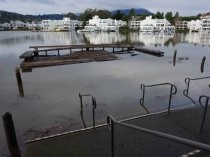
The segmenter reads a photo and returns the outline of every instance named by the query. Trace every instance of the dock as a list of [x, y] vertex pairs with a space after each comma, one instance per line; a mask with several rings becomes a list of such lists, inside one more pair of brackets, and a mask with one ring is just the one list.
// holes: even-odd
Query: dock
[[116, 54], [120, 54], [131, 53], [132, 50], [160, 57], [164, 55], [164, 52], [149, 49], [141, 48], [134, 47], [132, 44], [87, 44], [85, 45], [56, 45], [34, 46], [29, 46], [34, 50], [24, 52], [19, 58], [25, 60], [20, 64], [20, 68], [21, 68], [23, 72], [30, 72], [34, 68], [44, 67], [49, 66], [53, 66], [69, 64], [85, 63], [95, 61], [108, 61], [118, 59], [116, 55]]
[[142, 48], [138, 47], [139, 48], [136, 47], [132, 50], [136, 51], [147, 54], [152, 55], [159, 57], [160, 57], [164, 56], [164, 52], [160, 51], [154, 50], [144, 48], [140, 47]]
[[62, 65], [68, 64], [85, 63], [95, 61], [105, 61], [114, 60], [118, 58], [114, 55], [120, 52], [130, 51], [133, 49], [133, 45], [129, 44], [88, 44], [86, 45], [58, 45], [36, 46], [31, 46], [29, 47], [34, 49], [31, 51], [27, 51], [18, 57], [25, 60], [20, 64], [20, 68], [21, 68], [23, 72], [28, 71], [32, 71], [33, 68]]
[[210, 155], [210, 125], [208, 125], [210, 117], [210, 110], [207, 111], [206, 117], [206, 121], [203, 132], [199, 133], [204, 107], [194, 107], [191, 108], [175, 109], [169, 113], [165, 112], [156, 113], [148, 115], [136, 117], [120, 121], [122, 123], [126, 123], [126, 124], [153, 130], [190, 140], [196, 142], [193, 144], [200, 144], [206, 148], [202, 149], [196, 147], [183, 144], [163, 138], [158, 137], [151, 134], [140, 132], [118, 124], [117, 121], [114, 127], [114, 134], [112, 135], [110, 130], [110, 126], [105, 125], [97, 126], [95, 130], [91, 128], [51, 136], [28, 141], [26, 143], [26, 157], [48, 157], [46, 156], [55, 157], [59, 156], [66, 157], [108, 157], [115, 156], [120, 157], [127, 156], [138, 157], [142, 156], [153, 157], [165, 156], [176, 157], [174, 156], [191, 157], [206, 157]]

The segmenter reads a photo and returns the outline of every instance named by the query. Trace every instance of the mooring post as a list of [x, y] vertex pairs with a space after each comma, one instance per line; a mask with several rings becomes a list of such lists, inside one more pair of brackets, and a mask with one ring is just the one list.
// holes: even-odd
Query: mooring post
[[173, 66], [175, 66], [176, 62], [177, 50], [175, 48], [174, 52], [173, 61]]
[[20, 70], [18, 67], [15, 67], [15, 71], [17, 83], [19, 92], [19, 95], [22, 97], [24, 97], [24, 92], [22, 80]]
[[204, 66], [206, 58], [205, 56], [204, 56], [201, 62], [201, 73], [205, 72], [204, 71]]
[[18, 145], [17, 141], [16, 136], [15, 130], [12, 118], [12, 115], [8, 112], [7, 112], [2, 116], [4, 128], [7, 142], [8, 148], [10, 152], [11, 157], [21, 157], [21, 155]]
[[34, 48], [34, 56], [37, 57], [38, 57], [38, 48]]

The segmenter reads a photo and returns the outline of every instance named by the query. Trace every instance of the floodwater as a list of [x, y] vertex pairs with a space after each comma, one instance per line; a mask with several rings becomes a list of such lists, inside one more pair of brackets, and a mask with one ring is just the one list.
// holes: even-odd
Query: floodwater
[[[140, 84], [146, 85], [169, 82], [177, 86], [177, 94], [173, 96], [171, 106], [174, 108], [192, 104], [192, 101], [183, 95], [183, 90], [186, 90], [185, 78], [194, 78], [210, 76], [210, 34], [190, 33], [186, 34], [180, 33], [173, 35], [138, 33], [133, 33], [126, 35], [115, 33], [94, 33], [78, 34], [74, 32], [0, 32], [0, 113], [8, 112], [12, 113], [19, 143], [23, 146], [25, 140], [60, 132], [83, 128], [85, 123], [86, 126], [91, 126], [92, 122], [92, 107], [90, 98], [84, 98], [83, 113], [81, 110], [79, 98], [78, 94], [92, 94], [97, 100], [96, 117], [97, 124], [105, 123], [107, 115], [111, 115], [119, 119], [126, 118], [147, 113], [143, 107], [139, 105], [139, 101], [142, 96], [142, 92], [140, 89]], [[117, 55], [122, 59], [113, 61], [86, 63], [33, 69], [33, 71], [28, 73], [22, 73], [22, 77], [25, 95], [22, 99], [19, 95], [14, 71], [14, 67], [19, 66], [22, 60], [18, 57], [25, 51], [30, 50], [28, 46], [37, 45], [82, 44], [89, 43], [94, 44], [107, 43], [125, 43], [130, 42], [140, 47], [141, 46], [165, 52], [165, 57], [157, 57], [135, 52], [135, 57], [128, 54], [123, 54]], [[168, 106], [170, 86], [145, 88], [145, 106], [150, 113], [160, 111], [166, 110]], [[190, 82], [189, 96], [197, 102], [200, 95], [209, 95], [210, 91], [210, 79], [204, 79]], [[2, 121], [0, 121], [0, 156], [4, 156], [8, 153], [4, 133]], [[201, 61], [204, 56], [207, 56], [203, 74], [200, 69]], [[173, 57], [175, 48], [177, 51], [177, 57], [175, 66], [173, 63]]]

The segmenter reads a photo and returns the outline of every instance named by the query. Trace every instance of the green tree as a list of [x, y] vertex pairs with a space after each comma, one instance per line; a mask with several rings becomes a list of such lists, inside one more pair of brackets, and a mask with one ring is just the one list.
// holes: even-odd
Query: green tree
[[172, 12], [168, 12], [165, 14], [165, 18], [171, 23], [173, 23], [173, 18], [174, 20], [173, 16], [173, 13]]
[[128, 17], [136, 16], [136, 13], [134, 8], [133, 8], [131, 9], [130, 10], [128, 15], [130, 16]]
[[67, 14], [66, 13], [66, 17], [68, 17], [72, 20], [77, 20], [78, 18], [76, 15], [70, 12]]
[[162, 11], [162, 13], [158, 11], [157, 12], [154, 16], [155, 18], [159, 19], [163, 19], [164, 17], [164, 13]]
[[117, 20], [121, 20], [125, 14], [121, 13], [120, 10], [115, 11], [117, 12], [112, 16], [112, 18]]
[[111, 16], [111, 12], [107, 10], [97, 10], [94, 14], [99, 16], [100, 18], [105, 19], [112, 17]]

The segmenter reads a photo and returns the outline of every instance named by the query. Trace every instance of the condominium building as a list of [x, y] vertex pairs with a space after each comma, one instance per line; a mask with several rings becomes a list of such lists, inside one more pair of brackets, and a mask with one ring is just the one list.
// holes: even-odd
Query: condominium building
[[79, 21], [77, 20], [70, 20], [70, 18], [65, 18], [67, 17], [63, 18], [63, 20], [42, 20], [42, 30], [45, 31], [66, 31], [75, 30], [75, 27], [79, 26]]
[[129, 27], [132, 28], [138, 28], [141, 30], [139, 31], [146, 32], [174, 32], [175, 27], [171, 25], [169, 21], [165, 19], [152, 19], [152, 16], [147, 16], [145, 20], [138, 21], [134, 20], [132, 20], [128, 23], [130, 23]]
[[96, 17], [95, 15], [92, 19], [88, 19], [90, 20], [86, 22], [86, 26], [85, 27], [82, 31], [118, 31], [120, 27], [121, 27], [126, 25], [126, 22], [121, 20], [117, 20], [109, 18], [108, 19], [104, 19], [98, 18], [100, 17], [96, 15]]
[[210, 32], [210, 15], [204, 15], [206, 16], [201, 16], [201, 31]]

